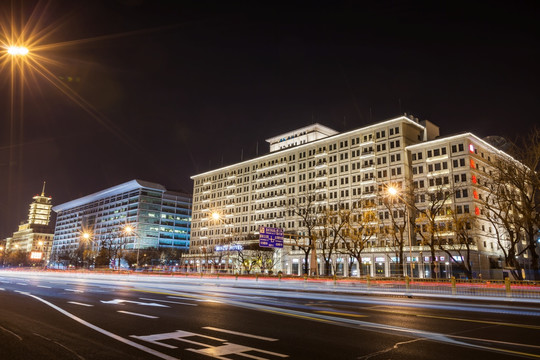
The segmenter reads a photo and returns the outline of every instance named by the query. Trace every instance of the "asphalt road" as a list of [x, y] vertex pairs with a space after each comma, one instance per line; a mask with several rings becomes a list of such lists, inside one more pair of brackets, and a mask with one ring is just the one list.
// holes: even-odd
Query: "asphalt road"
[[126, 276], [10, 272], [0, 271], [0, 359], [280, 359], [284, 358], [305, 359], [479, 359], [540, 358], [540, 304], [481, 302], [368, 296], [328, 289], [306, 291], [300, 287], [245, 281], [224, 281], [217, 283], [195, 278], [187, 279], [166, 277]]

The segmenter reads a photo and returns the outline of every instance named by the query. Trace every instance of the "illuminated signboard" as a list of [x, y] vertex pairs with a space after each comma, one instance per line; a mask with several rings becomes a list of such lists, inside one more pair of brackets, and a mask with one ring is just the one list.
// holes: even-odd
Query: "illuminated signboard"
[[283, 240], [284, 232], [282, 228], [278, 228], [268, 227], [261, 226], [259, 233], [259, 246], [262, 247], [283, 248]]
[[238, 244], [232, 244], [230, 245], [216, 246], [214, 250], [219, 252], [222, 251], [241, 251], [243, 250], [243, 246]]
[[34, 260], [41, 260], [43, 255], [43, 253], [41, 252], [31, 252], [30, 258]]

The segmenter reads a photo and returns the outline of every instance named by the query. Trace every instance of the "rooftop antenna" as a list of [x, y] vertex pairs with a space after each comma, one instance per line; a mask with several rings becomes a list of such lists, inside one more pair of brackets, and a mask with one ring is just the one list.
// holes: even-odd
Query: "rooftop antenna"
[[221, 167], [223, 167], [224, 156], [222, 152], [221, 159]]
[[258, 145], [258, 140], [256, 143], [256, 156], [260, 155], [259, 154]]
[[44, 181], [43, 184], [41, 196], [44, 196], [45, 192], [45, 189], [46, 181]]
[[242, 163], [243, 159], [243, 151], [244, 153], [243, 148], [241, 148], [241, 158], [240, 160]]
[[373, 118], [372, 109], [370, 106], [369, 110], [370, 114], [370, 124], [373, 120]]

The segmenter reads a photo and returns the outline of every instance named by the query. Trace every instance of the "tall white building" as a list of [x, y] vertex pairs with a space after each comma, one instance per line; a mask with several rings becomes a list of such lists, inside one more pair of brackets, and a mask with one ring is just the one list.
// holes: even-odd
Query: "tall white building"
[[[90, 234], [92, 242], [98, 246], [110, 240], [126, 249], [142, 249], [153, 248], [157, 249], [170, 248], [185, 250], [189, 249], [190, 235], [191, 205], [191, 197], [187, 194], [168, 190], [160, 184], [139, 180], [133, 180], [53, 207], [57, 215], [52, 252], [53, 257], [57, 258], [76, 250], [83, 239], [82, 235], [86, 233]], [[133, 233], [127, 236], [122, 230], [127, 226], [133, 229]]]
[[[369, 209], [374, 215], [372, 226], [378, 230], [366, 243], [361, 256], [361, 264], [337, 246], [331, 259], [333, 274], [344, 275], [361, 273], [373, 276], [394, 276], [412, 273], [416, 277], [463, 275], [463, 261], [470, 265], [468, 276], [490, 276], [490, 269], [502, 253], [493, 238], [494, 232], [483, 217], [481, 206], [482, 192], [480, 184], [483, 178], [490, 175], [491, 155], [501, 152], [471, 133], [439, 139], [439, 127], [428, 121], [420, 121], [412, 117], [402, 116], [343, 133], [315, 124], [268, 139], [271, 152], [260, 157], [192, 176], [194, 183], [191, 255], [201, 263], [210, 263], [209, 254], [214, 256], [230, 244], [244, 244], [257, 241], [260, 226], [283, 228], [286, 234], [306, 235], [306, 227], [297, 211], [292, 211], [292, 204], [297, 207], [312, 199], [314, 208], [321, 213], [341, 209], [365, 214]], [[305, 253], [292, 240], [286, 241], [286, 246], [277, 252], [277, 264], [274, 270], [299, 275], [303, 272]], [[324, 273], [322, 240], [316, 240], [316, 246], [308, 262], [320, 273]], [[396, 245], [396, 228], [407, 225], [406, 217], [411, 218], [416, 231], [402, 233], [400, 250]], [[397, 188], [399, 201], [389, 199], [387, 191], [389, 187]], [[462, 221], [464, 231], [457, 231], [450, 223]], [[436, 211], [432, 216], [434, 226], [428, 226], [430, 210]], [[222, 214], [219, 220], [212, 218], [211, 213]]]

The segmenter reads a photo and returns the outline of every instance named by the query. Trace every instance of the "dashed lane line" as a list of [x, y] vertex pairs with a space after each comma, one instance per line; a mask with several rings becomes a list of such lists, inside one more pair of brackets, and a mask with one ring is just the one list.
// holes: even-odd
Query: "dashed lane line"
[[156, 319], [160, 317], [149, 315], [132, 312], [120, 310], [117, 311], [117, 312], [126, 314], [131, 315], [147, 318]]
[[95, 305], [83, 303], [71, 301], [68, 301], [68, 303], [76, 305], [84, 306], [88, 307], [92, 307]]
[[176, 304], [193, 306], [197, 306], [197, 304], [193, 304], [181, 302], [175, 301], [165, 300], [149, 298], [138, 298], [141, 300], [151, 301], [155, 301], [159, 302]]

